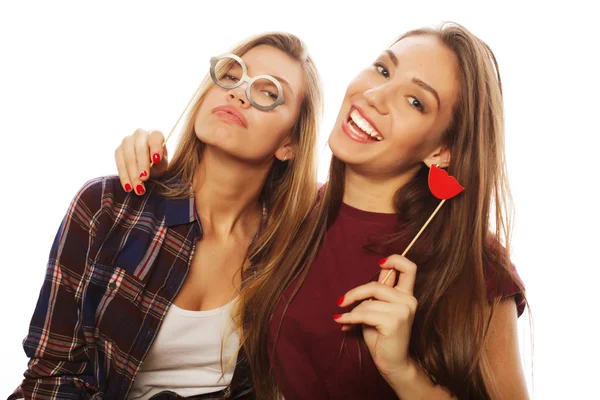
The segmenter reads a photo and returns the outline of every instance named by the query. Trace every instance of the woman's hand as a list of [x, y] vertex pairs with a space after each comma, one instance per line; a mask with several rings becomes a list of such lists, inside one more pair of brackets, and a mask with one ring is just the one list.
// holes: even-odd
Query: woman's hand
[[[353, 324], [362, 324], [364, 338], [373, 359], [382, 376], [390, 383], [398, 377], [411, 373], [414, 368], [413, 361], [409, 354], [409, 345], [412, 325], [417, 305], [417, 300], [413, 295], [417, 266], [406, 258], [399, 255], [393, 255], [380, 261], [382, 269], [379, 276], [378, 282], [372, 282], [352, 289], [337, 303], [343, 308], [357, 302], [361, 303], [348, 313], [333, 316], [336, 322], [343, 325], [342, 330], [350, 330]], [[391, 275], [385, 283], [381, 283], [391, 269]], [[394, 286], [398, 272], [399, 276], [398, 283]]]
[[[168, 164], [168, 158], [167, 149], [164, 145], [164, 135], [159, 131], [154, 130], [150, 132], [141, 129], [137, 129], [133, 134], [124, 138], [121, 144], [115, 151], [115, 159], [117, 166], [119, 176], [123, 189], [128, 192], [134, 190], [136, 194], [143, 195], [145, 192], [144, 182], [149, 179], [151, 173], [154, 178], [159, 177], [166, 171]], [[152, 161], [152, 168], [150, 165]]]

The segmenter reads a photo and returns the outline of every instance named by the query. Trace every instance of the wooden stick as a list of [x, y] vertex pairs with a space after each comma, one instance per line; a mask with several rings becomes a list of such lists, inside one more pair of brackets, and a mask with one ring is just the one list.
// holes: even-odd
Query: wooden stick
[[[414, 244], [419, 237], [441, 208], [443, 204], [444, 204], [446, 200], [444, 198], [439, 204], [432, 214], [417, 234], [402, 254], [403, 257], [407, 254], [410, 249]], [[383, 281], [382, 284], [384, 284], [391, 275], [393, 271], [396, 271], [394, 269], [390, 269]]]
[[[169, 133], [165, 139], [163, 143], [162, 147], [165, 147], [167, 142], [173, 133], [182, 118], [185, 114], [189, 108], [192, 102], [195, 98], [200, 89], [201, 86], [199, 86], [189, 101], [186, 106]], [[151, 161], [150, 168], [154, 165], [153, 161]]]

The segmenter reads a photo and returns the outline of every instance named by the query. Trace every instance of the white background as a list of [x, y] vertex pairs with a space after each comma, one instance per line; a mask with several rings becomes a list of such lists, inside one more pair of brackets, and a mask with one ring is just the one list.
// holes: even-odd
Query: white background
[[[499, 61], [504, 85], [508, 163], [516, 210], [512, 257], [528, 289], [535, 329], [533, 361], [527, 318], [519, 319], [524, 363], [536, 399], [600, 398], [598, 384], [600, 352], [598, 342], [598, 225], [597, 196], [600, 141], [598, 119], [600, 113], [597, 14], [581, 2], [571, 1], [550, 6], [545, 2], [439, 2], [374, 1], [344, 2], [220, 1], [139, 2], [1, 1], [0, 6], [0, 119], [2, 180], [0, 198], [0, 266], [2, 273], [0, 281], [0, 397], [6, 397], [20, 381], [27, 362], [21, 347], [42, 281], [48, 252], [61, 219], [77, 189], [91, 177], [116, 173], [112, 153], [122, 138], [138, 127], [169, 130], [208, 68], [209, 57], [224, 52], [241, 39], [258, 32], [281, 29], [298, 35], [307, 43], [324, 79], [327, 112], [322, 130], [320, 176], [324, 180], [330, 154], [325, 143], [347, 83], [398, 35], [410, 29], [450, 20], [464, 24], [492, 47]], [[171, 154], [177, 140], [168, 143]]]

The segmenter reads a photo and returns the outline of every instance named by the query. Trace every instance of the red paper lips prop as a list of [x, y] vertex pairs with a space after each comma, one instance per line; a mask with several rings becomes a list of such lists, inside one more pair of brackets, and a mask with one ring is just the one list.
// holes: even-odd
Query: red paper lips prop
[[441, 200], [447, 200], [454, 197], [463, 191], [464, 189], [454, 177], [448, 175], [448, 173], [442, 169], [432, 164], [429, 174], [428, 182], [430, 190], [435, 197]]

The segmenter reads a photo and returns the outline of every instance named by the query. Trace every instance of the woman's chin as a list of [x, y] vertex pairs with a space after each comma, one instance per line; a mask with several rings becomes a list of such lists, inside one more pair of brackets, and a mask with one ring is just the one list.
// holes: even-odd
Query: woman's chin
[[368, 154], [364, 154], [369, 149], [360, 144], [355, 142], [346, 136], [344, 132], [334, 132], [330, 136], [328, 143], [333, 155], [339, 160], [351, 165], [363, 162], [365, 158], [368, 158]]

